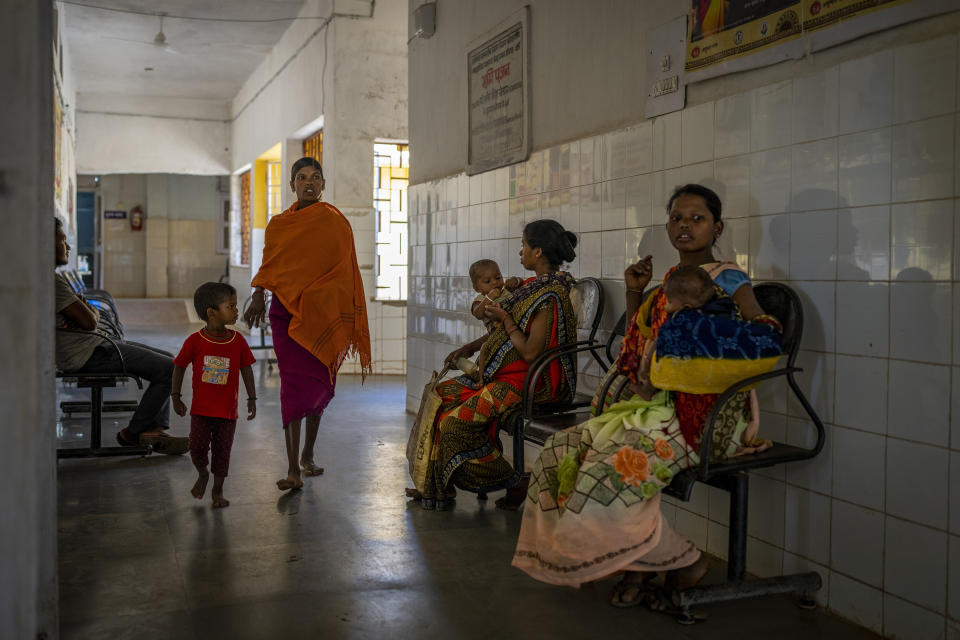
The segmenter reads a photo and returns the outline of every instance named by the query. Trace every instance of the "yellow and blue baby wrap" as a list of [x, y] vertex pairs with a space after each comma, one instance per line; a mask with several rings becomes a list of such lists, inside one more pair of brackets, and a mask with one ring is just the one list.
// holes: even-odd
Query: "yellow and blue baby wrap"
[[775, 367], [782, 352], [781, 336], [771, 325], [764, 323], [752, 323], [737, 319], [734, 314], [712, 315], [709, 310], [687, 309], [676, 312], [659, 328], [651, 364], [650, 378], [653, 385], [660, 389], [699, 394], [719, 394], [740, 380], [770, 371]]

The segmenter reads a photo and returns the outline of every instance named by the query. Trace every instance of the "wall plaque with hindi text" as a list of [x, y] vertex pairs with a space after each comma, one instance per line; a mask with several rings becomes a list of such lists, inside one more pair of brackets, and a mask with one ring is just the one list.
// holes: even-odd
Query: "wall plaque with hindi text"
[[468, 52], [468, 150], [467, 173], [471, 175], [525, 160], [529, 156], [531, 145], [529, 119], [529, 70], [528, 49], [529, 27], [529, 7], [525, 7], [471, 46]]

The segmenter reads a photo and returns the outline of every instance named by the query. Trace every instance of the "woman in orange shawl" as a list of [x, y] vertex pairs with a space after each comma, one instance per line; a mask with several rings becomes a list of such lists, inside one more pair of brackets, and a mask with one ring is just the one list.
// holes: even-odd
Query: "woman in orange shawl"
[[[322, 412], [334, 395], [337, 371], [347, 356], [358, 354], [363, 377], [371, 370], [370, 340], [362, 282], [358, 267], [351, 226], [343, 214], [332, 205], [319, 201], [325, 184], [320, 163], [305, 156], [292, 165], [291, 187], [298, 197], [298, 202], [270, 221], [266, 230], [262, 265], [251, 283], [256, 287], [251, 306], [243, 316], [250, 327], [260, 326], [267, 312], [264, 289], [273, 293], [269, 316], [281, 383], [281, 408], [288, 462], [288, 475], [276, 483], [283, 490], [302, 488], [301, 471], [308, 476], [319, 475], [324, 471], [314, 463], [314, 448]], [[302, 453], [299, 449], [301, 423], [305, 417], [307, 426]]]

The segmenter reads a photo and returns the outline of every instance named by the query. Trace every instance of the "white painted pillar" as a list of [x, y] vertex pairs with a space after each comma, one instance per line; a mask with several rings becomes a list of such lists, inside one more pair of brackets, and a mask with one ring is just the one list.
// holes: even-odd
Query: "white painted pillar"
[[0, 35], [6, 59], [18, 62], [0, 66], [0, 84], [5, 90], [0, 129], [0, 212], [4, 227], [0, 239], [0, 253], [3, 257], [4, 276], [0, 281], [0, 307], [5, 311], [0, 337], [0, 422], [3, 426], [5, 445], [0, 447], [0, 597], [0, 638], [57, 638], [57, 563], [54, 352], [53, 348], [53, 281], [54, 265], [52, 2], [16, 2], [5, 3]]

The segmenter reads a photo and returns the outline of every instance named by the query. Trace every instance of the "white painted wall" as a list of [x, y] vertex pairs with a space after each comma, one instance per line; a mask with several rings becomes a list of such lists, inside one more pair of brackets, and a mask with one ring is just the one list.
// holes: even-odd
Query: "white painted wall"
[[225, 269], [227, 255], [216, 253], [217, 216], [221, 184], [226, 187], [226, 177], [159, 174], [115, 174], [100, 176], [100, 191], [104, 210], [118, 209], [127, 211], [140, 204], [145, 212], [144, 229], [137, 231], [130, 229], [129, 218], [117, 220], [103, 220], [103, 287], [117, 297], [162, 297], [191, 298], [197, 286], [208, 281], [216, 281]]
[[[54, 195], [54, 211], [65, 223], [64, 229], [71, 246], [75, 245], [77, 228], [76, 227], [76, 123], [77, 93], [75, 77], [72, 67], [72, 57], [68, 40], [61, 36], [62, 74], [59, 82], [55, 87], [55, 99], [59, 96], [62, 109], [62, 120], [60, 128], [60, 143], [59, 156], [55, 160], [58, 166], [61, 184], [59, 199]], [[76, 267], [76, 254], [72, 253], [69, 258], [69, 266]], [[61, 33], [65, 29], [62, 18], [59, 23]]]
[[229, 172], [230, 123], [227, 103], [221, 101], [90, 94], [81, 92], [77, 97], [77, 172], [91, 174], [114, 173], [165, 173], [207, 175], [222, 175]]
[[[448, 63], [424, 52], [434, 40], [411, 43], [410, 70], [412, 163], [420, 181], [429, 171], [454, 173], [413, 186], [409, 318], [408, 410], [416, 410], [424, 382], [452, 348], [482, 334], [482, 325], [469, 315], [468, 264], [481, 257], [497, 259], [510, 275], [521, 272], [517, 252], [524, 223], [552, 217], [580, 236], [572, 274], [602, 278], [609, 295], [604, 324], [608, 331], [624, 309], [622, 270], [639, 255], [653, 254], [656, 279], [677, 260], [664, 232], [666, 198], [675, 185], [699, 181], [717, 190], [724, 203], [725, 229], [718, 248], [721, 256], [737, 260], [755, 280], [785, 281], [801, 295], [805, 318], [800, 383], [827, 426], [827, 446], [815, 460], [752, 474], [747, 570], [760, 575], [816, 569], [826, 582], [817, 599], [833, 611], [889, 637], [940, 638], [960, 635], [960, 348], [960, 235], [960, 101], [960, 11], [875, 34], [804, 59], [691, 86], [686, 109], [650, 120], [621, 84], [634, 82], [638, 61], [611, 53], [593, 62], [607, 89], [534, 102], [534, 152], [527, 162], [468, 177], [461, 172], [466, 156], [446, 148], [467, 138], [464, 128], [454, 131], [448, 114], [463, 111], [462, 95], [447, 89], [465, 84], [465, 50], [448, 43], [435, 56], [458, 56], [457, 72], [437, 75]], [[665, 498], [663, 512], [681, 533], [721, 558], [726, 553], [727, 521], [724, 492], [699, 485], [687, 504]], [[576, 18], [582, 34], [595, 34], [602, 24], [608, 39], [619, 42], [648, 28], [628, 19], [613, 25], [560, 3], [532, 1], [532, 39], [560, 43]], [[808, 423], [783, 386], [761, 387], [761, 434], [782, 442], [805, 445]], [[443, 11], [476, 19], [455, 22], [457, 40], [465, 44], [520, 3], [477, 1], [439, 4], [438, 38], [444, 31]], [[534, 86], [576, 65], [559, 46], [540, 53], [534, 44]], [[599, 370], [585, 359], [581, 364], [581, 390], [593, 391]], [[619, 125], [617, 113], [636, 114], [629, 126]], [[651, 27], [664, 17], [652, 9]], [[532, 192], [517, 195], [521, 183]]]
[[5, 100], [0, 125], [0, 205], [4, 220], [4, 233], [0, 235], [0, 252], [3, 256], [5, 276], [0, 283], [0, 304], [5, 311], [0, 341], [0, 418], [7, 442], [0, 450], [0, 609], [0, 638], [58, 638], [58, 624], [55, 425], [54, 357], [53, 348], [54, 201], [51, 180], [54, 171], [52, 67], [51, 63], [52, 3], [10, 3], [0, 21], [0, 41], [9, 60], [18, 62], [0, 66], [0, 83], [9, 99]]
[[[232, 144], [232, 167], [239, 168], [321, 115], [326, 105], [324, 93], [331, 97], [334, 68], [328, 63], [324, 77], [324, 57], [333, 50], [333, 32], [324, 35], [323, 22], [318, 20], [295, 21], [257, 69], [249, 77], [231, 103], [231, 114], [233, 119]], [[299, 15], [304, 16], [329, 16], [333, 10], [333, 0], [307, 0]]]
[[[532, 148], [542, 148], [642, 119], [647, 91], [642, 82], [646, 31], [684, 13], [690, 4], [673, 0], [606, 0], [602, 2], [584, 2], [580, 0], [486, 0], [438, 3], [436, 33], [429, 39], [413, 39], [409, 45], [409, 79], [412, 182], [421, 182], [464, 170], [467, 162], [466, 55], [470, 43], [526, 4], [531, 6], [530, 49], [532, 128]], [[412, 12], [423, 0], [410, 0], [409, 37], [413, 34]]]

